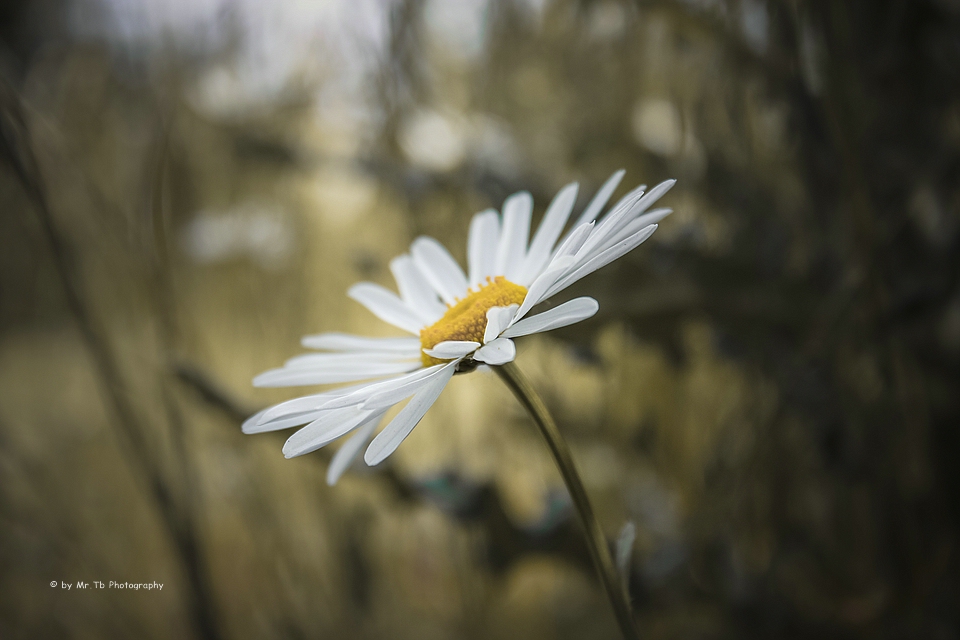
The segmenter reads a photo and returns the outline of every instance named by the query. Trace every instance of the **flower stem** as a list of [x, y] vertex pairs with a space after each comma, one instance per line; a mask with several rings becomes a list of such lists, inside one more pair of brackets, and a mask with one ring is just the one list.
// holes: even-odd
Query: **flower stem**
[[612, 606], [624, 638], [628, 640], [640, 640], [628, 601], [613, 564], [604, 534], [595, 516], [568, 447], [542, 400], [512, 361], [503, 365], [492, 367], [530, 414], [548, 444], [578, 513], [586, 534], [587, 544], [594, 564]]

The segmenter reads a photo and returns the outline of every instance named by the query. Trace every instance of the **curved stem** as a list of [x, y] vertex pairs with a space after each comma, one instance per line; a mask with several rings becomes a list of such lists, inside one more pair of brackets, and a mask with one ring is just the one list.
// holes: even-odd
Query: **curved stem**
[[587, 544], [594, 564], [612, 606], [624, 638], [628, 640], [640, 640], [630, 607], [612, 561], [605, 537], [594, 513], [567, 445], [543, 402], [514, 363], [510, 362], [493, 368], [527, 410], [547, 442], [573, 501], [586, 534]]

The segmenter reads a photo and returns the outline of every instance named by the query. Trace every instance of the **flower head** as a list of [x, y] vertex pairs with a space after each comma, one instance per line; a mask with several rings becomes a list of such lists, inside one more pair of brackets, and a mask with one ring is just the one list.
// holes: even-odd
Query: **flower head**
[[[400, 295], [374, 283], [356, 283], [347, 294], [380, 318], [414, 337], [375, 338], [333, 333], [303, 337], [302, 346], [321, 352], [294, 357], [281, 368], [265, 372], [254, 379], [255, 387], [297, 386], [365, 382], [287, 401], [256, 414], [243, 424], [244, 433], [257, 433], [305, 425], [289, 438], [282, 449], [287, 458], [306, 454], [355, 431], [334, 457], [328, 470], [327, 482], [333, 484], [367, 444], [364, 460], [374, 466], [389, 456], [412, 431], [457, 371], [468, 371], [480, 364], [496, 366], [512, 361], [516, 354], [513, 338], [566, 326], [594, 316], [599, 307], [592, 297], [577, 298], [535, 315], [527, 315], [535, 305], [632, 250], [650, 236], [671, 209], [648, 210], [675, 182], [666, 180], [646, 193], [644, 185], [633, 190], [597, 219], [625, 173], [619, 170], [602, 187], [562, 239], [577, 196], [577, 184], [566, 185], [553, 200], [528, 245], [533, 200], [526, 191], [511, 196], [504, 202], [502, 215], [493, 209], [476, 214], [470, 223], [467, 274], [438, 241], [424, 236], [413, 241], [410, 252], [390, 261]], [[370, 443], [383, 415], [394, 405], [411, 399]]]

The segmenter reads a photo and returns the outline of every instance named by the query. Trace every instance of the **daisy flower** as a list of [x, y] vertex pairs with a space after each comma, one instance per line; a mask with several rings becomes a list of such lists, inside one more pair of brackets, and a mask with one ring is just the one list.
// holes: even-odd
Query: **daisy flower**
[[[400, 294], [368, 281], [351, 286], [347, 294], [383, 321], [409, 333], [412, 337], [372, 338], [332, 332], [304, 337], [301, 345], [319, 352], [296, 356], [280, 367], [257, 376], [252, 383], [260, 388], [365, 382], [283, 402], [252, 416], [242, 426], [243, 433], [257, 433], [301, 426], [286, 442], [282, 452], [289, 458], [309, 453], [353, 432], [334, 456], [328, 468], [327, 482], [333, 484], [366, 446], [364, 461], [375, 466], [393, 453], [431, 407], [455, 373], [470, 371], [481, 365], [498, 366], [512, 361], [517, 353], [513, 338], [547, 331], [585, 320], [598, 312], [598, 302], [590, 297], [577, 298], [535, 315], [527, 315], [538, 304], [635, 248], [648, 238], [671, 209], [648, 210], [676, 181], [667, 180], [645, 193], [645, 185], [632, 190], [600, 217], [624, 173], [621, 169], [608, 180], [564, 235], [577, 196], [578, 185], [566, 185], [554, 198], [528, 244], [533, 201], [529, 192], [516, 193], [505, 200], [501, 214], [491, 209], [475, 214], [469, 227], [467, 274], [436, 239], [421, 236], [412, 243], [410, 251], [389, 263]], [[409, 398], [407, 403], [377, 436], [372, 437], [386, 411]]]

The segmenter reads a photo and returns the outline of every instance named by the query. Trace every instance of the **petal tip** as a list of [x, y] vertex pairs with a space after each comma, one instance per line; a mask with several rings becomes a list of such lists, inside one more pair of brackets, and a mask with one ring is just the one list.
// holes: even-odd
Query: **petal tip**
[[253, 434], [257, 432], [256, 429], [266, 411], [260, 411], [247, 419], [242, 423], [241, 428], [242, 433], [247, 434]]
[[356, 283], [349, 287], [347, 291], [347, 296], [352, 299], [356, 300], [357, 293], [364, 288], [365, 282], [359, 282], [361, 283]]
[[296, 446], [292, 442], [296, 436], [296, 432], [294, 435], [287, 439], [282, 448], [282, 453], [287, 460], [304, 454], [306, 452]]
[[532, 205], [533, 199], [532, 195], [529, 191], [523, 190], [512, 194], [506, 198], [505, 204], [513, 202], [521, 202], [524, 204], [526, 204], [528, 200]]
[[366, 464], [371, 467], [376, 466], [382, 462], [386, 458], [379, 457], [379, 452], [371, 452], [371, 447], [368, 447], [364, 453], [363, 459]]
[[412, 241], [410, 246], [412, 252], [415, 248], [427, 245], [440, 244], [439, 241], [432, 237], [427, 235], [420, 235]]

